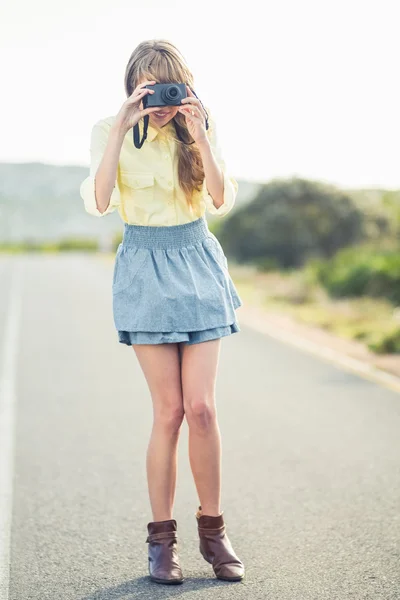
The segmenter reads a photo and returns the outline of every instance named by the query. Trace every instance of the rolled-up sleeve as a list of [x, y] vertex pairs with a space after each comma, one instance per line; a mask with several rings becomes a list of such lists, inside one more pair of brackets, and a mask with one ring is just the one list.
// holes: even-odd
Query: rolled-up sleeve
[[216, 160], [222, 171], [224, 180], [224, 190], [223, 203], [220, 207], [216, 208], [213, 202], [213, 197], [208, 193], [206, 177], [204, 178], [203, 187], [203, 198], [206, 206], [206, 210], [211, 214], [219, 216], [225, 216], [234, 206], [238, 190], [238, 184], [235, 178], [230, 174], [223, 157], [221, 148], [214, 119], [210, 116], [210, 112], [207, 110], [209, 117], [209, 129], [207, 132], [212, 150]]
[[84, 179], [80, 186], [80, 195], [84, 202], [85, 209], [89, 214], [100, 217], [104, 216], [114, 211], [120, 204], [120, 191], [117, 178], [110, 198], [110, 202], [106, 210], [102, 213], [98, 210], [95, 193], [95, 176], [103, 156], [106, 147], [111, 126], [103, 120], [99, 120], [92, 128], [90, 142], [90, 169], [89, 176]]

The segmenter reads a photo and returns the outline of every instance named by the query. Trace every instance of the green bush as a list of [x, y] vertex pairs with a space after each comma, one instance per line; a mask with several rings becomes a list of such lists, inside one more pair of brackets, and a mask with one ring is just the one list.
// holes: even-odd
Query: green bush
[[340, 248], [357, 244], [365, 240], [364, 215], [349, 194], [331, 185], [294, 177], [290, 179], [275, 179], [261, 186], [255, 198], [251, 201], [236, 209], [228, 219], [219, 221], [218, 236], [227, 254], [231, 255], [238, 263], [266, 261], [266, 266], [271, 261], [285, 269], [303, 266], [309, 260], [314, 257], [325, 259], [332, 257]]
[[368, 344], [369, 349], [376, 353], [380, 354], [389, 353], [400, 353], [400, 329], [398, 328], [391, 332], [383, 334], [377, 337], [377, 339], [372, 342]]
[[253, 264], [256, 266], [258, 271], [266, 272], [273, 271], [279, 269], [279, 265], [277, 260], [275, 258], [271, 257], [260, 257], [253, 260]]
[[383, 251], [359, 248], [348, 248], [340, 251], [331, 259], [324, 262], [314, 263], [314, 268], [317, 280], [323, 285], [332, 297], [352, 297], [359, 296], [384, 297], [396, 305], [400, 304], [400, 251]]

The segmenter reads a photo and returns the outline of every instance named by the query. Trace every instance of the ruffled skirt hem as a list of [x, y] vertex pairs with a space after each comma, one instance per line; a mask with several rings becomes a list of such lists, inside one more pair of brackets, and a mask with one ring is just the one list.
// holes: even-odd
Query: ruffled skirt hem
[[127, 345], [138, 344], [158, 344], [183, 342], [189, 345], [220, 338], [240, 331], [239, 323], [236, 321], [230, 325], [216, 327], [198, 331], [180, 332], [173, 331], [171, 332], [157, 332], [135, 331], [118, 331], [119, 342]]

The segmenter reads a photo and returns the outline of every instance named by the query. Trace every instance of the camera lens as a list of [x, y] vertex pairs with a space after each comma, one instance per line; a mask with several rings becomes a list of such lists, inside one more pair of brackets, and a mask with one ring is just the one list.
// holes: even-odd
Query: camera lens
[[172, 84], [164, 88], [161, 95], [166, 104], [173, 104], [177, 102], [181, 95], [181, 92], [178, 86]]

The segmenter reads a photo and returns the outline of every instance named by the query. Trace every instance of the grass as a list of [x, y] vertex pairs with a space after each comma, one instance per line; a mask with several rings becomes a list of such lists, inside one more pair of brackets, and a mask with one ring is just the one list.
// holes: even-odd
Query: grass
[[360, 341], [375, 353], [400, 353], [400, 311], [387, 300], [363, 297], [359, 298], [332, 299], [321, 286], [316, 283], [307, 269], [284, 273], [279, 271], [259, 272], [255, 267], [238, 265], [230, 261], [229, 269], [239, 293], [245, 301], [256, 304], [268, 310], [281, 312], [291, 316], [299, 322], [318, 327], [344, 338]]
[[33, 241], [0, 243], [0, 253], [15, 254], [29, 252], [36, 252], [49, 253], [71, 251], [81, 251], [96, 252], [98, 249], [98, 244], [97, 240], [85, 239], [68, 238], [59, 241], [39, 242]]

